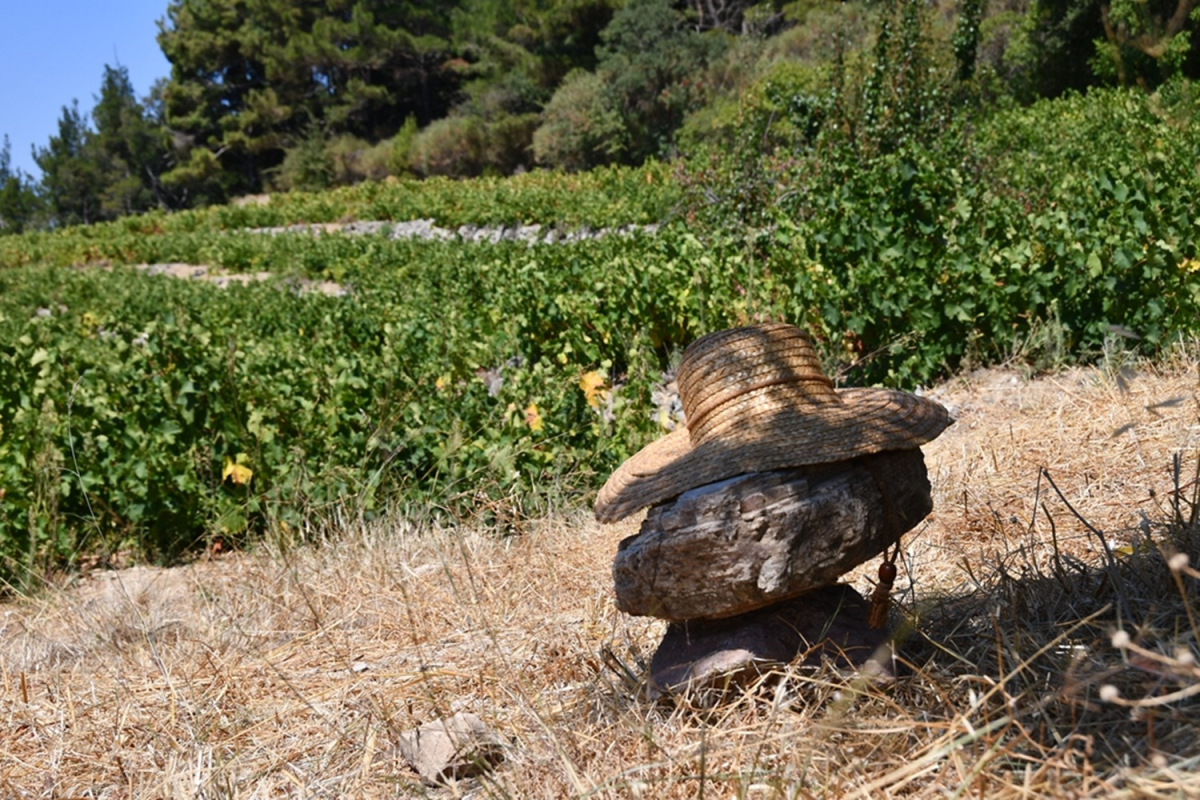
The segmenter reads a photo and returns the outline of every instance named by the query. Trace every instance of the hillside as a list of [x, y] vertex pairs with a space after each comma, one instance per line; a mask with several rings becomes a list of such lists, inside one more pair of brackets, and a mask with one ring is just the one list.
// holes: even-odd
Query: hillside
[[[371, 523], [333, 517], [320, 529], [319, 546], [259, 547], [249, 553], [211, 554], [185, 566], [64, 575], [53, 589], [8, 605], [0, 627], [2, 750], [0, 784], [16, 796], [107, 794], [133, 798], [168, 796], [331, 796], [694, 797], [706, 792], [739, 797], [942, 795], [1111, 797], [1186, 796], [1200, 790], [1196, 719], [1197, 587], [1194, 568], [1171, 577], [1159, 549], [1189, 546], [1193, 567], [1200, 562], [1196, 473], [1200, 449], [1195, 351], [1152, 364], [1113, 353], [1102, 367], [1059, 371], [1034, 378], [1007, 368], [966, 374], [930, 391], [957, 414], [957, 423], [925, 449], [936, 501], [933, 516], [906, 538], [900, 613], [916, 625], [901, 649], [907, 669], [891, 687], [848, 684], [836, 675], [791, 673], [709, 710], [641, 701], [636, 686], [661, 624], [624, 617], [614, 609], [608, 568], [618, 540], [636, 531], [637, 521], [600, 528], [581, 511], [563, 510], [528, 522], [520, 536], [396, 514]], [[425, 721], [462, 710], [477, 713], [510, 743], [494, 774], [447, 789], [424, 789], [396, 751], [397, 735]], [[1110, 647], [1119, 607], [1129, 610], [1134, 651]], [[1121, 705], [1097, 700], [1103, 684], [1119, 686]], [[865, 591], [870, 563], [852, 581]]]
[[[463, 0], [401, 5], [373, 0], [173, 0], [165, 2], [157, 42], [171, 70], [146, 98], [137, 98], [125, 66], [105, 65], [92, 110], [64, 104], [55, 135], [33, 155], [42, 175], [38, 181], [11, 167], [8, 150], [0, 146], [0, 233], [110, 220], [151, 210], [196, 208], [266, 191], [317, 189], [391, 177], [511, 175], [542, 167], [575, 171], [606, 165], [638, 165], [649, 159], [702, 158], [741, 139], [743, 120], [767, 102], [783, 127], [815, 141], [840, 127], [854, 138], [897, 120], [903, 128], [957, 115], [965, 106], [987, 115], [997, 108], [1115, 85], [1152, 91], [1179, 78], [1200, 78], [1200, 49], [1190, 45], [1197, 24], [1194, 0], [1100, 3], [1089, 0], [936, 0], [849, 0], [837, 3], [804, 0]], [[792, 100], [779, 92], [779, 82], [796, 81], [804, 93]], [[757, 146], [771, 153], [775, 137], [761, 136]]]

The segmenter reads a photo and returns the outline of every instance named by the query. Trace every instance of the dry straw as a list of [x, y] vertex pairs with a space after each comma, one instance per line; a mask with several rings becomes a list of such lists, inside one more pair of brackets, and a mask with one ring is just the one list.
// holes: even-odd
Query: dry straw
[[[936, 390], [938, 400], [956, 409], [958, 423], [926, 448], [936, 512], [908, 539], [901, 567], [904, 672], [890, 688], [867, 686], [829, 670], [778, 669], [731, 697], [651, 705], [641, 698], [639, 681], [663, 626], [620, 614], [614, 607], [609, 567], [618, 540], [637, 530], [637, 519], [603, 527], [576, 513], [532, 521], [520, 537], [416, 515], [373, 524], [334, 520], [321, 546], [233, 555], [167, 570], [143, 568], [62, 580], [59, 587], [0, 607], [0, 797], [210, 798], [337, 797], [685, 798], [932, 797], [1200, 797], [1200, 704], [1194, 690], [1200, 555], [1194, 480], [1200, 445], [1195, 368], [1182, 362], [1073, 371], [1033, 380], [1003, 370], [968, 376]], [[489, 776], [438, 789], [423, 786], [395, 749], [399, 733], [460, 710], [475, 713], [510, 743], [505, 761]]]

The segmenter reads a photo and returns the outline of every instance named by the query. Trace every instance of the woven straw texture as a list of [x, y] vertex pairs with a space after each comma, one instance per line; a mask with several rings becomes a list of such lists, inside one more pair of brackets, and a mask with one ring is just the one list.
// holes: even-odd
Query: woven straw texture
[[833, 389], [806, 334], [793, 326], [775, 323], [721, 331], [699, 338], [686, 349], [677, 379], [688, 425], [649, 445], [620, 466], [601, 489], [593, 511], [600, 522], [613, 522], [693, 488], [744, 473], [840, 461], [873, 453], [916, 448], [936, 437], [953, 421], [946, 410], [936, 402], [904, 392], [884, 389]]

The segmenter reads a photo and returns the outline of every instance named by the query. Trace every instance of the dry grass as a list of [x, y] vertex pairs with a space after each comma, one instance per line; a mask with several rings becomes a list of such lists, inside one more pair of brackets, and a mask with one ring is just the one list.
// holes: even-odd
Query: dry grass
[[[906, 541], [903, 612], [916, 626], [903, 643], [904, 674], [890, 688], [859, 685], [830, 672], [777, 674], [717, 706], [650, 704], [639, 698], [636, 680], [662, 632], [661, 623], [624, 617], [613, 608], [609, 567], [616, 545], [637, 523], [601, 528], [580, 511], [537, 521], [520, 537], [396, 520], [383, 524], [336, 523], [322, 546], [235, 555], [167, 570], [144, 568], [93, 574], [0, 608], [0, 796], [37, 798], [496, 796], [526, 797], [1103, 796], [1188, 796], [1200, 792], [1200, 723], [1196, 571], [1169, 569], [1159, 548], [1191, 548], [1191, 566], [1200, 564], [1191, 486], [1200, 443], [1194, 367], [1182, 362], [1156, 368], [1078, 370], [1032, 381], [998, 370], [962, 378], [936, 390], [960, 421], [927, 449], [936, 513]], [[398, 733], [457, 711], [474, 711], [511, 743], [506, 760], [489, 776], [438, 789], [423, 786], [395, 750]], [[874, 564], [851, 576], [862, 591]], [[1181, 476], [1171, 473], [1175, 453], [1183, 454]]]

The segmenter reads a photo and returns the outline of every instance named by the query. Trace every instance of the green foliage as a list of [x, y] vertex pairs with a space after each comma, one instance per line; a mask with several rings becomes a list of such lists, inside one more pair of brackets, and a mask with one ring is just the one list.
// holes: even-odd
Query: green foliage
[[11, 147], [7, 134], [0, 149], [0, 235], [18, 233], [31, 223], [38, 208], [38, 199], [31, 181], [19, 170], [11, 169]]
[[160, 207], [176, 206], [180, 200], [159, 180], [167, 160], [167, 145], [162, 131], [152, 114], [136, 97], [126, 69], [106, 66], [99, 96], [91, 115], [96, 127], [91, 129], [76, 103], [63, 109], [56, 136], [52, 136], [46, 148], [38, 148], [34, 158], [43, 173], [40, 189], [48, 212], [56, 225], [85, 224]]
[[100, 172], [100, 217], [106, 219], [140, 212], [156, 207], [176, 206], [175, 198], [165, 191], [159, 180], [168, 159], [164, 132], [151, 113], [137, 98], [125, 67], [106, 67], [98, 100], [91, 114], [96, 127], [83, 157], [93, 162]]
[[1198, 15], [1196, 0], [1160, 0], [1152, 1], [1116, 0], [1100, 7], [1104, 36], [1095, 40], [1096, 53], [1090, 64], [1095, 73], [1105, 79], [1125, 85], [1155, 86], [1167, 79], [1182, 74], [1197, 76], [1200, 61], [1189, 62], [1192, 29]]
[[88, 158], [86, 152], [89, 129], [75, 102], [71, 107], [64, 107], [58, 125], [58, 134], [51, 137], [47, 147], [37, 149], [34, 158], [43, 174], [41, 186], [45, 202], [60, 224], [67, 225], [92, 222], [100, 218], [100, 204], [101, 178], [98, 165]]
[[533, 149], [540, 163], [567, 169], [579, 169], [602, 163], [639, 163], [647, 158], [671, 155], [675, 134], [687, 113], [699, 107], [706, 98], [704, 87], [697, 77], [724, 48], [724, 40], [713, 34], [702, 35], [686, 25], [683, 16], [666, 0], [632, 0], [617, 12], [602, 33], [595, 73], [579, 71], [568, 74], [545, 109], [543, 125], [534, 133]]
[[[1003, 359], [1049, 323], [1059, 331], [1065, 353], [1076, 358], [1100, 351], [1113, 330], [1134, 331], [1149, 352], [1177, 333], [1193, 331], [1200, 308], [1194, 228], [1200, 193], [1200, 175], [1193, 169], [1200, 145], [1196, 95], [1190, 83], [1175, 81], [1153, 96], [1125, 91], [1098, 91], [981, 116], [933, 114], [911, 129], [901, 103], [889, 107], [897, 121], [839, 125], [832, 87], [817, 108], [833, 109], [817, 130], [794, 125], [790, 150], [780, 144], [755, 158], [751, 145], [701, 166], [688, 176], [692, 218], [717, 232], [748, 223], [763, 232], [750, 239], [766, 270], [793, 282], [788, 318], [808, 323], [843, 361], [856, 364], [852, 381], [915, 383], [975, 363]], [[811, 119], [812, 93], [798, 86], [794, 97], [801, 121]], [[744, 133], [750, 143], [764, 141], [761, 130], [750, 125]], [[885, 85], [893, 83], [892, 67], [881, 74]], [[771, 112], [787, 120], [778, 100]], [[917, 88], [908, 97], [931, 97]]]
[[393, 169], [394, 145], [393, 140], [382, 140], [374, 145], [347, 134], [332, 138], [325, 146], [333, 166], [331, 181], [333, 185], [350, 185], [367, 180], [382, 180], [388, 176], [398, 172], [403, 174], [403, 169]]
[[[0, 478], [6, 491], [0, 506], [0, 570], [10, 576], [29, 566], [73, 558], [81, 551], [127, 546], [168, 558], [211, 535], [235, 537], [258, 531], [271, 519], [296, 524], [307, 511], [342, 502], [368, 513], [395, 497], [425, 498], [457, 513], [513, 496], [532, 503], [542, 486], [568, 492], [584, 490], [652, 433], [646, 400], [669, 356], [708, 324], [723, 324], [736, 309], [723, 259], [685, 233], [654, 240], [610, 238], [572, 246], [464, 245], [331, 237], [249, 236], [214, 243], [208, 255], [227, 266], [283, 268], [306, 251], [309, 264], [354, 286], [351, 297], [300, 296], [279, 285], [216, 287], [125, 271], [23, 268], [0, 271]], [[582, 374], [597, 370], [626, 384], [602, 413], [579, 386]]]
[[984, 0], [962, 0], [959, 4], [959, 16], [951, 42], [951, 46], [957, 63], [957, 78], [961, 81], [970, 80], [975, 72], [981, 25], [984, 9]]
[[[787, 319], [813, 331], [829, 367], [842, 380], [913, 387], [969, 365], [1000, 360], [1044, 343], [1063, 359], [1086, 359], [1118, 332], [1147, 353], [1200, 328], [1200, 218], [1200, 98], [1186, 79], [1167, 80], [1154, 94], [1114, 88], [1020, 106], [982, 104], [983, 77], [964, 80], [965, 44], [934, 36], [921, 2], [896, 0], [878, 8], [878, 33], [862, 53], [837, 41], [830, 66], [780, 64], [766, 70], [706, 142], [717, 143], [690, 163], [458, 180], [394, 178], [331, 190], [274, 195], [265, 203], [139, 217], [0, 238], [0, 571], [6, 580], [83, 553], [128, 549], [169, 558], [209, 536], [246, 537], [336, 504], [367, 515], [415, 498], [457, 515], [496, 511], [518, 516], [551, 492], [578, 497], [660, 430], [653, 420], [652, 389], [685, 344], [702, 332], [762, 319]], [[345, 220], [419, 218], [442, 225], [539, 223], [567, 228], [670, 221], [654, 235], [613, 236], [569, 245], [478, 244], [303, 233], [265, 235], [242, 228]], [[478, 94], [477, 114], [386, 146], [406, 153], [424, 170], [488, 172], [527, 135], [523, 128], [504, 141]], [[170, 260], [277, 276], [278, 281], [226, 288], [144, 275], [122, 265]], [[350, 288], [341, 298], [293, 291], [296, 277], [333, 279]], [[321, 158], [354, 151], [360, 140], [316, 138]], [[572, 77], [606, 87], [601, 70]], [[109, 270], [52, 267], [100, 263]]]
[[613, 19], [603, 33], [597, 70], [603, 76], [622, 110], [630, 137], [629, 155], [636, 163], [645, 158], [669, 153], [673, 135], [688, 111], [704, 100], [703, 88], [694, 79], [723, 48], [725, 42], [716, 35], [702, 35], [685, 26], [681, 17], [666, 0], [631, 0]]
[[481, 221], [518, 210], [525, 221], [548, 221], [594, 208], [632, 220], [661, 218], [664, 208], [641, 205], [668, 176], [663, 168], [569, 175], [535, 174], [499, 181], [368, 184], [323, 195], [289, 194], [283, 205], [155, 215], [54, 233], [4, 237], [0, 261], [192, 261], [239, 270], [336, 279], [353, 288], [349, 296], [300, 295], [279, 282], [224, 289], [125, 270], [23, 268], [0, 270], [0, 548], [8, 576], [87, 552], [130, 547], [166, 558], [209, 536], [254, 536], [273, 520], [292, 524], [333, 503], [371, 514], [397, 500], [423, 499], [455, 515], [500, 508], [518, 516], [551, 490], [569, 498], [587, 492], [617, 463], [660, 432], [653, 420], [652, 388], [686, 342], [705, 331], [760, 319], [787, 319], [813, 330], [831, 367], [856, 382], [923, 383], [965, 364], [998, 360], [1024, 348], [1052, 323], [1065, 358], [1101, 349], [1114, 326], [1136, 333], [1149, 351], [1180, 333], [1196, 334], [1200, 311], [1200, 255], [1193, 235], [1200, 196], [1198, 102], [1189, 84], [1172, 84], [1154, 97], [1117, 89], [1019, 108], [860, 156], [857, 150], [811, 133], [806, 103], [787, 105], [784, 86], [812, 92], [811, 75], [780, 73], [773, 102], [796, 111], [788, 126], [804, 145], [770, 174], [787, 192], [743, 199], [762, 203], [757, 231], [697, 214], [697, 227], [669, 226], [655, 235], [548, 246], [405, 241], [366, 237], [216, 233], [216, 225], [299, 209], [341, 216], [352, 192], [363, 208], [382, 209], [416, 192], [445, 219]]
[[411, 164], [417, 174], [427, 176], [477, 176], [483, 173], [484, 125], [478, 118], [451, 116], [436, 121], [425, 128], [414, 138], [411, 150]]
[[396, 4], [365, 0], [331, 6], [324, 2], [283, 2], [279, 0], [178, 0], [170, 4], [158, 40], [172, 66], [172, 76], [163, 93], [167, 124], [192, 138], [190, 144], [218, 154], [225, 169], [239, 179], [232, 191], [258, 191], [262, 173], [283, 161], [283, 145], [316, 123], [333, 135], [345, 133], [375, 141], [393, 134], [408, 115], [427, 122], [444, 114], [458, 77], [446, 64], [452, 49], [449, 39], [449, 9], [442, 5]]
[[[947, 69], [936, 63], [929, 38], [926, 6], [919, 0], [894, 0], [886, 4], [877, 35], [872, 60], [863, 81], [858, 105], [848, 104], [840, 110], [839, 128], [847, 135], [846, 142], [864, 155], [890, 152], [944, 129], [950, 116]], [[841, 76], [835, 76], [835, 81], [846, 80]]]
[[276, 174], [274, 183], [278, 189], [285, 190], [319, 191], [330, 186], [334, 177], [335, 167], [333, 156], [328, 150], [324, 132], [318, 126], [313, 126], [295, 146], [287, 151], [283, 161]]
[[587, 169], [619, 161], [628, 149], [629, 135], [620, 111], [601, 76], [581, 69], [568, 74], [545, 110], [541, 126], [533, 134], [532, 145], [535, 158], [540, 163], [571, 171]]
[[[456, 0], [440, 4], [263, 0], [173, 0], [162, 22], [159, 39], [173, 74], [139, 104], [123, 69], [106, 68], [91, 129], [77, 108], [65, 108], [58, 133], [38, 156], [45, 162], [40, 225], [76, 224], [161, 208], [198, 207], [279, 186], [310, 189], [409, 174], [459, 177], [516, 173], [535, 163], [570, 170], [668, 157], [701, 146], [730, 146], [747, 95], [782, 63], [833, 72], [870, 62], [879, 71], [858, 95], [845, 94], [831, 107], [851, 141], [874, 142], [886, 149], [921, 130], [939, 105], [969, 97], [1011, 95], [1023, 103], [1105, 81], [1153, 88], [1172, 76], [1200, 76], [1200, 50], [1191, 46], [1196, 0], [1120, 0], [1039, 0], [987, 14], [982, 0], [962, 0], [956, 17], [907, 0], [838, 3], [646, 0]], [[950, 95], [923, 74], [930, 69], [948, 80], [951, 57], [957, 65]], [[931, 42], [944, 40], [952, 47], [931, 62]], [[913, 20], [930, 17], [925, 33]]]
[[[562, 76], [573, 67], [594, 65], [597, 36], [613, 14], [611, 0], [564, 0], [530, 3], [519, 0], [464, 0], [440, 4], [388, 3], [370, 0], [337, 3], [272, 0], [175, 0], [170, 5], [158, 39], [173, 69], [163, 93], [165, 117], [180, 146], [179, 166], [164, 177], [165, 185], [186, 188], [192, 198], [206, 202], [261, 190], [265, 176], [280, 175], [284, 185], [318, 187], [324, 170], [303, 170], [295, 182], [288, 177], [319, 156], [305, 133], [317, 125], [335, 143], [352, 139], [375, 143], [393, 139], [392, 175], [415, 168], [423, 174], [463, 176], [528, 167], [534, 120]], [[332, 171], [350, 176], [378, 171], [333, 165]], [[401, 130], [407, 119], [424, 128], [419, 137]], [[215, 171], [199, 152], [220, 163]]]
[[66, 265], [107, 261], [130, 264], [168, 261], [225, 264], [223, 253], [256, 246], [255, 252], [280, 253], [279, 258], [307, 258], [290, 244], [292, 237], [274, 239], [252, 234], [236, 234], [237, 229], [352, 220], [397, 220], [430, 219], [447, 229], [467, 225], [551, 224], [570, 229], [586, 225], [595, 228], [659, 222], [670, 217], [682, 197], [669, 166], [652, 161], [639, 168], [602, 168], [582, 175], [539, 171], [508, 177], [487, 177], [471, 180], [433, 179], [389, 179], [314, 193], [298, 191], [272, 195], [266, 205], [231, 205], [165, 214], [158, 211], [110, 222], [0, 239], [0, 268], [35, 263]]
[[1008, 17], [998, 32], [993, 26], [993, 35], [1000, 34], [993, 66], [1001, 76], [1009, 91], [1020, 100], [1028, 102], [1040, 97], [1056, 97], [1070, 90], [1082, 91], [1097, 81], [1090, 67], [1095, 40], [1104, 36], [1100, 0], [1032, 0], [1023, 16]]
[[411, 173], [412, 165], [412, 148], [418, 129], [416, 120], [412, 117], [408, 117], [397, 133], [389, 142], [389, 152], [386, 164], [389, 174], [395, 176], [404, 176]]

